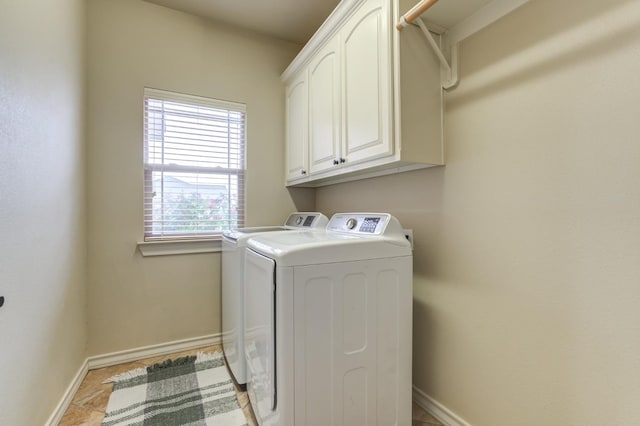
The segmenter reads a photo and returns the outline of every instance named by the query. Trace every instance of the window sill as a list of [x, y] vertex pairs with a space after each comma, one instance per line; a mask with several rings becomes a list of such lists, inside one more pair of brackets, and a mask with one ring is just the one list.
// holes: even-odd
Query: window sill
[[138, 242], [137, 245], [139, 250], [143, 257], [171, 255], [192, 254], [202, 253], [221, 252], [221, 240], [215, 239], [217, 240], [184, 240], [162, 241], [152, 241]]

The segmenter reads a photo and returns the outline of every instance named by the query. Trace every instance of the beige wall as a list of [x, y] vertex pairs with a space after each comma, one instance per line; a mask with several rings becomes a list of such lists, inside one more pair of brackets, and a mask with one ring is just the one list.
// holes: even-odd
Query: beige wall
[[282, 223], [289, 211], [313, 208], [313, 193], [308, 190], [291, 193], [284, 188], [283, 164], [284, 104], [280, 74], [301, 47], [216, 24], [182, 13], [136, 0], [88, 0], [88, 98], [89, 298], [89, 351], [92, 355], [220, 332], [220, 254], [203, 254], [142, 258], [136, 248], [136, 242], [142, 240], [142, 99], [144, 86], [240, 102], [247, 104], [248, 136], [248, 161], [247, 225]]
[[475, 426], [526, 425], [631, 425], [640, 422], [640, 147], [640, 1], [535, 0], [464, 42], [460, 49], [461, 84], [446, 97], [447, 166], [318, 189], [315, 207], [327, 213], [352, 210], [382, 210], [396, 214], [406, 228], [414, 228], [414, 385]]
[[0, 425], [43, 425], [86, 357], [85, 267], [86, 231], [84, 185], [84, 60], [83, 56], [84, 26], [84, 0], [33, 0], [28, 2], [0, 0], [0, 295], [7, 299], [0, 311]]

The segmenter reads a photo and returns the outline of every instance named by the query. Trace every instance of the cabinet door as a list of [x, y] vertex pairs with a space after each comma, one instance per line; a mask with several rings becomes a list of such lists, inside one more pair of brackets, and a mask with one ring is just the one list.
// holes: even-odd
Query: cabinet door
[[391, 78], [390, 19], [389, 0], [369, 0], [362, 5], [347, 22], [340, 33], [343, 68], [343, 155], [348, 163], [362, 161], [393, 154], [393, 146], [391, 130], [392, 102], [391, 91], [392, 87]]
[[287, 157], [287, 181], [297, 180], [307, 176], [307, 157], [308, 135], [308, 98], [307, 75], [305, 69], [287, 86], [286, 95], [286, 135]]
[[340, 157], [340, 74], [339, 41], [338, 37], [334, 37], [327, 44], [316, 56], [310, 64], [309, 69], [309, 132], [310, 168], [311, 174], [334, 168], [339, 163]]

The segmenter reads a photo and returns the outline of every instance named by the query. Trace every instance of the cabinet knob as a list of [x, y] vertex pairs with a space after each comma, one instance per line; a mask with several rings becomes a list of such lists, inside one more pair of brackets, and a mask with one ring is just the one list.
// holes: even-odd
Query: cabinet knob
[[336, 159], [333, 160], [333, 165], [338, 165], [339, 163], [340, 162]]
[[345, 163], [346, 161], [346, 159], [344, 158], [340, 158], [340, 163]]
[[301, 173], [302, 175], [306, 175], [307, 171], [306, 173], [306, 170], [302, 170]]

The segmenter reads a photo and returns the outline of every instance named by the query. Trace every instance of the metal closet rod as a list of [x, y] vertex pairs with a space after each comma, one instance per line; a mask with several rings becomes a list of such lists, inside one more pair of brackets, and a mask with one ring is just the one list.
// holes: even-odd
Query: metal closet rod
[[400, 21], [396, 25], [397, 30], [400, 31], [404, 28], [410, 24], [436, 3], [439, 0], [422, 0], [418, 3], [400, 18]]

